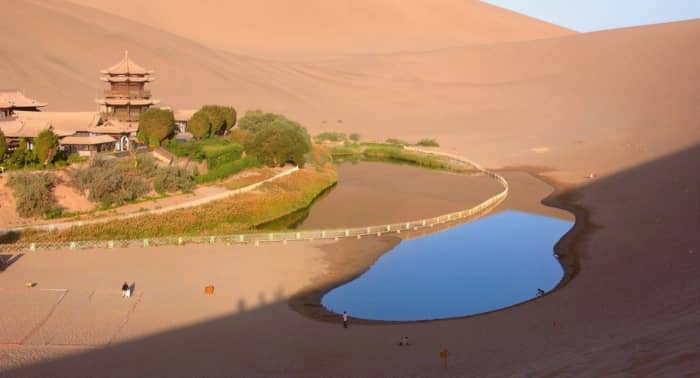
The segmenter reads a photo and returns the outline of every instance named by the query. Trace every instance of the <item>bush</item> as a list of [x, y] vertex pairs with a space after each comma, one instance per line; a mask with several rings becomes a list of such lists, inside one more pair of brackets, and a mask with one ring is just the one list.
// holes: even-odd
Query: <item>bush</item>
[[358, 133], [352, 133], [349, 135], [349, 139], [355, 142], [358, 142], [360, 139], [360, 134]]
[[306, 130], [300, 125], [281, 116], [275, 116], [274, 120], [261, 126], [258, 132], [254, 133], [246, 142], [245, 148], [247, 152], [256, 157], [263, 164], [270, 166], [278, 166], [289, 161], [293, 162], [301, 167], [305, 165], [305, 154], [311, 151], [311, 143], [310, 138]]
[[27, 149], [27, 142], [25, 138], [20, 138], [19, 144], [18, 148], [15, 149], [7, 160], [8, 166], [15, 168], [22, 168], [37, 163], [37, 158], [35, 152]]
[[71, 185], [82, 192], [89, 190], [88, 200], [101, 203], [106, 206], [116, 204], [118, 205], [137, 198], [145, 194], [149, 191], [149, 186], [136, 172], [129, 170], [128, 167], [120, 166], [115, 160], [107, 160], [100, 158], [96, 158], [91, 161], [90, 167], [83, 169], [74, 169], [69, 174], [71, 178]]
[[14, 196], [16, 200], [16, 210], [21, 217], [25, 217], [46, 216], [52, 214], [60, 213], [60, 209], [55, 199], [52, 194], [52, 189], [55, 182], [55, 175], [48, 173], [42, 173], [34, 174], [27, 172], [18, 172], [11, 175], [8, 180], [7, 185], [13, 189]]
[[427, 147], [438, 147], [440, 146], [436, 139], [422, 139], [417, 142], [417, 145]]
[[134, 164], [137, 171], [141, 174], [146, 177], [154, 177], [158, 170], [158, 166], [154, 157], [148, 153], [140, 153], [135, 155]]
[[235, 161], [240, 159], [243, 151], [243, 146], [238, 144], [233, 143], [222, 148], [217, 149], [210, 152], [205, 152], [206, 156], [207, 163], [207, 167], [210, 169], [216, 168], [216, 167], [230, 162]]
[[82, 162], [87, 160], [89, 158], [81, 156], [77, 153], [71, 153], [67, 158], [67, 162], [70, 164], [74, 164]]
[[203, 175], [196, 176], [195, 181], [199, 184], [218, 180], [226, 178], [243, 170], [249, 168], [260, 167], [260, 164], [254, 156], [246, 156], [245, 158], [221, 164], [212, 169], [209, 169], [207, 173]]
[[231, 130], [230, 140], [234, 143], [240, 144], [243, 145], [248, 137], [252, 134], [249, 130], [245, 130], [238, 128]]
[[184, 169], [175, 167], [167, 167], [169, 168], [158, 169], [153, 179], [154, 190], [160, 193], [182, 191], [191, 191], [193, 184], [193, 179], [191, 174]]
[[409, 145], [409, 143], [405, 141], [395, 138], [388, 138], [387, 140], [386, 138], [386, 143], [392, 144], [406, 146], [404, 145]]
[[150, 108], [139, 115], [139, 122], [137, 135], [141, 142], [147, 142], [150, 146], [155, 147], [160, 146], [161, 142], [171, 136], [174, 132], [174, 126], [175, 122], [173, 112], [169, 110], [154, 108]]
[[315, 139], [318, 143], [322, 142], [327, 141], [335, 142], [344, 141], [347, 139], [347, 135], [345, 133], [333, 132], [323, 132], [319, 134], [318, 134]]

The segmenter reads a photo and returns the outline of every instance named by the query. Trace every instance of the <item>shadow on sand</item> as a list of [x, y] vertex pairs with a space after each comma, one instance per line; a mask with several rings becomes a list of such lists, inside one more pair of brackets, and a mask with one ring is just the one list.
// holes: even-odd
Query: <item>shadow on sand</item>
[[[598, 199], [589, 219], [578, 219], [575, 226], [555, 248], [579, 273], [565, 289], [515, 308], [472, 318], [381, 327], [367, 327], [352, 323], [346, 331], [339, 322], [319, 322], [290, 310], [289, 303], [277, 293], [260, 293], [261, 306], [247, 311], [244, 300], [231, 303], [231, 315], [133, 340], [33, 364], [0, 374], [6, 376], [134, 377], [253, 376], [370, 376], [527, 375], [602, 375], [616, 373], [635, 376], [653, 373], [676, 376], [700, 366], [700, 354], [695, 350], [683, 350], [693, 337], [697, 342], [697, 322], [687, 321], [700, 313], [697, 296], [700, 291], [700, 264], [689, 261], [689, 250], [700, 254], [700, 147], [696, 146], [590, 183], [571, 192], [557, 193], [545, 201], [581, 213], [584, 204], [591, 204], [590, 198]], [[443, 370], [437, 354], [445, 346], [450, 346], [449, 370]], [[397, 351], [396, 341], [408, 334], [412, 341], [412, 348]], [[634, 226], [613, 230], [604, 222], [612, 216], [619, 218], [617, 224]], [[594, 232], [590, 222], [601, 224]]]

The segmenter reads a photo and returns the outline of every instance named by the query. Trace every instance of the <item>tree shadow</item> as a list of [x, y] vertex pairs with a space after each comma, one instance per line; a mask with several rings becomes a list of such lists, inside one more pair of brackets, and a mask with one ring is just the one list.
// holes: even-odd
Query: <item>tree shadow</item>
[[15, 255], [5, 254], [0, 255], [0, 271], [3, 271], [10, 267], [10, 266], [16, 262], [22, 257], [24, 256], [24, 253], [20, 253]]

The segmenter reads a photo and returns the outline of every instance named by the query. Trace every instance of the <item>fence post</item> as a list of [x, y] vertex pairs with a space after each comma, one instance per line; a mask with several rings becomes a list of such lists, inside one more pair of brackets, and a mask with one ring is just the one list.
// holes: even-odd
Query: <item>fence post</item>
[[72, 250], [75, 250], [76, 248], [76, 242], [70, 242], [69, 248]]
[[348, 237], [349, 235], [349, 231], [347, 228], [345, 231], [345, 236]]
[[298, 231], [296, 234], [296, 239], [299, 240], [301, 239], [301, 235]]
[[149, 245], [149, 239], [144, 239], [143, 242], [143, 247], [148, 247]]
[[30, 249], [31, 251], [35, 251], [36, 249], [36, 244], [34, 243], [30, 243]]
[[183, 241], [182, 237], [178, 237], [177, 243], [179, 244], [177, 245], [182, 245]]
[[112, 249], [113, 247], [114, 249], [114, 242], [115, 241], [112, 240], [108, 241], [108, 248]]
[[239, 234], [239, 239], [242, 243], [244, 240], [244, 235], [242, 234], [240, 236]]
[[214, 244], [215, 242], [216, 237], [214, 236], [210, 236], [209, 240], [210, 244]]

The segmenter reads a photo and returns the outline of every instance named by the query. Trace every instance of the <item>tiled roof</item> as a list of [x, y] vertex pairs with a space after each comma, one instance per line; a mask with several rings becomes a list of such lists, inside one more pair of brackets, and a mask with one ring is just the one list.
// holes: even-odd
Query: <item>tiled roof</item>
[[146, 69], [138, 65], [131, 60], [128, 55], [128, 51], [126, 51], [123, 59], [119, 62], [113, 66], [105, 70], [101, 70], [100, 72], [105, 74], [114, 75], [145, 75], [152, 74], [154, 71]]

